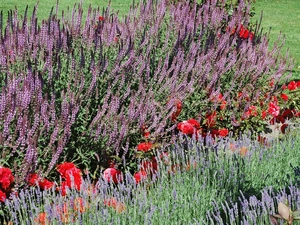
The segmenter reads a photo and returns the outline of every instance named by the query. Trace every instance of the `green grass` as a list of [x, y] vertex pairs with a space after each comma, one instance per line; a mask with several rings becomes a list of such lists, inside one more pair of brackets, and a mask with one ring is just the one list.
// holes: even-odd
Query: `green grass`
[[[7, 11], [17, 8], [20, 14], [23, 14], [27, 4], [29, 7], [29, 13], [32, 13], [33, 8], [37, 1], [38, 0], [29, 0], [25, 1], [13, 0], [0, 0], [0, 11], [3, 11], [4, 19], [5, 21], [7, 17]], [[51, 9], [54, 6], [56, 6], [56, 0], [40, 0], [38, 5], [38, 9], [37, 16], [40, 21], [43, 19], [47, 19]], [[119, 12], [119, 15], [125, 15], [129, 10], [132, 0], [111, 0], [111, 7], [115, 12]], [[83, 0], [83, 8], [86, 9], [91, 5], [94, 9], [95, 8], [99, 7], [100, 9], [108, 7], [109, 0]], [[79, 4], [80, 0], [59, 0], [59, 11], [60, 13], [63, 9], [65, 12], [68, 8], [72, 9], [75, 3]]]
[[269, 31], [271, 28], [270, 39], [270, 46], [273, 46], [274, 42], [278, 39], [278, 35], [279, 35], [281, 31], [284, 36], [285, 34], [285, 42], [282, 53], [285, 54], [288, 49], [295, 62], [293, 73], [293, 78], [300, 80], [300, 28], [299, 24], [300, 16], [299, 12], [300, 8], [299, 0], [256, 0], [256, 3], [252, 4], [254, 5], [256, 14], [253, 20], [257, 20], [260, 18], [260, 14], [263, 10], [263, 15], [262, 26], [265, 32]]

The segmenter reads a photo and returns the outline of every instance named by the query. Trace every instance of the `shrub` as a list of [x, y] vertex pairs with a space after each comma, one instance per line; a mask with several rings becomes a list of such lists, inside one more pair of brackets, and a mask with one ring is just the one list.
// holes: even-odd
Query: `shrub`
[[[137, 170], [137, 162], [136, 146], [145, 140], [154, 144], [153, 149], [175, 139], [178, 132], [176, 121], [170, 119], [175, 112], [178, 100], [183, 103], [182, 111], [176, 119], [183, 120], [194, 118], [204, 124], [206, 115], [218, 109], [219, 105], [213, 101], [221, 92], [226, 103], [226, 109], [217, 119], [218, 129], [227, 129], [236, 134], [247, 129], [241, 115], [251, 107], [269, 99], [271, 94], [277, 89], [278, 85], [265, 89], [269, 81], [274, 79], [275, 84], [281, 81], [289, 68], [288, 58], [280, 59], [276, 56], [281, 46], [276, 46], [269, 52], [267, 38], [257, 30], [248, 29], [250, 6], [241, 0], [235, 10], [229, 14], [228, 10], [220, 6], [217, 0], [207, 1], [200, 5], [190, 2], [184, 2], [169, 6], [163, 1], [141, 1], [138, 7], [133, 7], [125, 18], [119, 19], [117, 14], [110, 12], [108, 8], [102, 12], [89, 8], [85, 23], [82, 17], [83, 10], [80, 4], [72, 10], [72, 14], [63, 14], [61, 18], [51, 12], [48, 20], [41, 21], [39, 25], [36, 15], [37, 5], [29, 19], [26, 11], [22, 20], [17, 11], [10, 13], [8, 21], [1, 34], [0, 76], [1, 80], [0, 127], [0, 144], [5, 147], [2, 156], [3, 164], [14, 165], [15, 182], [17, 186], [21, 185], [28, 174], [37, 171], [45, 176], [49, 175], [56, 164], [62, 161], [71, 161], [88, 171], [94, 179], [108, 166], [109, 160], [113, 160], [116, 168], [133, 172]], [[254, 129], [267, 126], [256, 121]], [[143, 137], [143, 127], [147, 127], [148, 133], [147, 137]]]

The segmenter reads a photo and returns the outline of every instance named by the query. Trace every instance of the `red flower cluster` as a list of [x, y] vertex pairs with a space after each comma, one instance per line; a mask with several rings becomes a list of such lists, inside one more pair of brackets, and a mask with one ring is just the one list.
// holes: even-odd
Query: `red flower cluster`
[[138, 151], [147, 152], [153, 147], [153, 144], [149, 142], [143, 142], [139, 144], [138, 143], [137, 149]]
[[77, 168], [74, 164], [69, 162], [65, 162], [57, 166], [57, 170], [60, 174], [60, 175], [63, 179], [60, 190], [61, 190], [63, 196], [66, 195], [66, 188], [74, 188], [78, 190], [80, 190], [82, 182], [82, 178], [80, 169]]
[[240, 25], [240, 27], [239, 34], [240, 38], [246, 39], [250, 38], [248, 39], [253, 40], [254, 36], [254, 34], [255, 33], [251, 32], [242, 25]]
[[14, 176], [12, 174], [11, 170], [9, 168], [1, 167], [0, 168], [0, 202], [4, 202], [11, 191], [12, 185], [14, 181]]
[[52, 182], [48, 180], [45, 178], [41, 178], [38, 174], [34, 173], [32, 174], [30, 174], [27, 179], [29, 185], [32, 186], [38, 185], [42, 190], [46, 190], [50, 189], [54, 186], [54, 182]]

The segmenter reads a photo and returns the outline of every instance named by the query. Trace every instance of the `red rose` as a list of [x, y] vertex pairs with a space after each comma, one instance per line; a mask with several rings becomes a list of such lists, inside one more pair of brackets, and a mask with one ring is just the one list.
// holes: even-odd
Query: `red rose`
[[103, 175], [103, 179], [108, 182], [114, 182], [116, 184], [121, 181], [122, 181], [122, 173], [121, 171], [114, 168], [108, 168], [104, 170]]
[[9, 168], [1, 167], [0, 170], [0, 184], [3, 190], [6, 191], [10, 188], [11, 184], [14, 182], [14, 178], [10, 169]]
[[223, 129], [218, 130], [218, 132], [219, 136], [220, 136], [224, 137], [228, 135], [229, 131], [228, 133], [228, 129], [225, 128]]
[[262, 111], [262, 119], [265, 119], [267, 115], [267, 112], [266, 111]]
[[281, 98], [285, 101], [287, 101], [288, 100], [288, 96], [286, 94], [282, 93], [281, 96]]
[[287, 87], [290, 91], [298, 89], [297, 88], [297, 83], [295, 81], [291, 81], [288, 85]]
[[138, 143], [137, 149], [138, 151], [142, 151], [145, 152], [149, 151], [152, 147], [153, 146], [152, 143], [148, 142], [144, 142], [139, 144]]
[[44, 178], [38, 183], [39, 187], [43, 190], [47, 190], [50, 189], [54, 186], [54, 182], [52, 182], [48, 180], [45, 178]]
[[200, 129], [200, 125], [198, 121], [194, 119], [190, 119], [186, 121], [191, 124], [192, 124], [194, 128], [196, 128], [198, 131]]
[[144, 160], [141, 164], [141, 170], [146, 171], [146, 172], [149, 171], [152, 173], [156, 173], [158, 169], [158, 165], [157, 161], [155, 157], [153, 157], [151, 161], [149, 160]]
[[196, 130], [194, 126], [193, 125], [193, 124], [186, 122], [188, 121], [182, 121], [184, 122], [180, 122], [177, 126], [177, 129], [183, 133], [183, 134], [192, 135]]

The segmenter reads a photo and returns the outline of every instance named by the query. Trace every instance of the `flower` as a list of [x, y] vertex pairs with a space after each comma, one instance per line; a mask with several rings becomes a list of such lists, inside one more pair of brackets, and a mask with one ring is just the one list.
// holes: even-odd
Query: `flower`
[[147, 179], [147, 172], [145, 170], [141, 170], [137, 172], [134, 174], [134, 177], [136, 184], [140, 183], [142, 181]]
[[275, 117], [279, 115], [280, 109], [280, 107], [274, 102], [270, 102], [269, 104], [268, 113]]
[[209, 127], [214, 127], [216, 124], [217, 115], [216, 117], [216, 111], [213, 112], [206, 115], [206, 125]]
[[186, 121], [185, 121], [178, 123], [177, 128], [180, 131], [184, 134], [191, 135], [195, 132], [195, 128], [194, 125]]
[[65, 179], [64, 185], [68, 186], [70, 188], [74, 187], [73, 186], [78, 190], [80, 190], [81, 185], [82, 181], [81, 172], [73, 163], [66, 162], [57, 166], [57, 170], [60, 174], [63, 179]]
[[98, 20], [100, 21], [104, 21], [105, 19], [103, 16], [99, 16]]
[[104, 170], [103, 175], [103, 179], [109, 183], [110, 182], [114, 182], [116, 184], [120, 181], [122, 181], [122, 173], [121, 171], [114, 168], [108, 168]]
[[219, 136], [220, 136], [224, 137], [228, 135], [228, 129], [224, 128], [219, 130], [218, 131]]
[[39, 175], [35, 173], [31, 174], [30, 174], [27, 179], [29, 186], [33, 186], [38, 185], [42, 190], [46, 190], [50, 189], [54, 186], [54, 182], [52, 182], [48, 180], [45, 178], [43, 178], [39, 177]]
[[173, 122], [176, 121], [177, 118], [182, 110], [182, 102], [178, 99], [176, 99], [175, 102], [176, 107], [176, 111], [173, 113], [172, 112], [171, 119]]
[[281, 98], [285, 101], [287, 101], [288, 100], [288, 96], [286, 94], [282, 93], [281, 96]]
[[0, 170], [0, 184], [2, 188], [4, 191], [8, 191], [11, 185], [14, 181], [14, 178], [10, 169], [9, 168], [1, 167]]
[[0, 190], [0, 202], [5, 202], [6, 198], [6, 194]]
[[200, 125], [198, 121], [194, 119], [191, 119], [187, 120], [188, 123], [193, 125], [194, 128], [198, 130], [200, 129]]
[[146, 160], [142, 161], [141, 166], [141, 170], [145, 171], [147, 171], [145, 172], [150, 171], [150, 173], [156, 173], [158, 169], [158, 165], [157, 161], [155, 157], [154, 156], [150, 162], [150, 160]]
[[287, 87], [290, 91], [298, 89], [296, 88], [298, 87], [296, 82], [295, 81], [291, 81], [288, 85]]
[[149, 151], [152, 147], [153, 146], [152, 143], [148, 142], [143, 142], [139, 144], [138, 143], [137, 149], [138, 151], [142, 151], [145, 152]]

